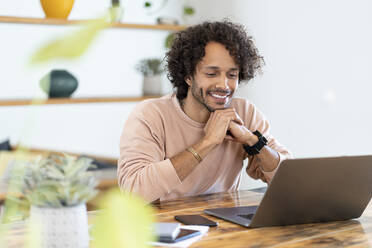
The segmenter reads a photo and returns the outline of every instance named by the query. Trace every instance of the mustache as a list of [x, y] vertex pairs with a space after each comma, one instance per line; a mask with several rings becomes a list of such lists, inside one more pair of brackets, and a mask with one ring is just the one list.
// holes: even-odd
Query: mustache
[[207, 90], [207, 94], [212, 93], [221, 93], [229, 95], [233, 92], [230, 90], [220, 89], [216, 88], [216, 89]]

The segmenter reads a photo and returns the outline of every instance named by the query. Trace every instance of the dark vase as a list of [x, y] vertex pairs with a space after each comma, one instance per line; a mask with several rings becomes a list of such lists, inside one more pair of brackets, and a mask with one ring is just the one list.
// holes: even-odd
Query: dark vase
[[50, 98], [57, 98], [70, 97], [75, 90], [77, 89], [78, 85], [78, 80], [72, 74], [65, 70], [53, 70], [41, 79], [40, 84], [41, 88], [47, 93]]

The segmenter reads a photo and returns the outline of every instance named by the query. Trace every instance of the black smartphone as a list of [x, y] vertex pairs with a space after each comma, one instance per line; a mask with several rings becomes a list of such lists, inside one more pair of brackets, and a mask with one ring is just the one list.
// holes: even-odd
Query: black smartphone
[[169, 243], [173, 243], [177, 242], [193, 237], [201, 234], [201, 232], [197, 230], [193, 230], [185, 229], [180, 228], [180, 232], [179, 233], [175, 239], [163, 238], [161, 237], [157, 240], [160, 242]]
[[186, 225], [200, 225], [205, 226], [214, 227], [218, 225], [218, 223], [204, 217], [200, 215], [179, 215], [175, 216], [175, 218], [176, 220]]

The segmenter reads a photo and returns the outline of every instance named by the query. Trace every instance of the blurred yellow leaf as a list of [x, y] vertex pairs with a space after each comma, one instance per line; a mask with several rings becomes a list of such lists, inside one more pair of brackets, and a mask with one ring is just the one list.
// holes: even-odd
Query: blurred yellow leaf
[[29, 222], [27, 223], [26, 242], [25, 247], [28, 248], [37, 248], [41, 247], [42, 241], [41, 227], [42, 223]]
[[46, 62], [51, 59], [61, 58], [68, 59], [73, 59], [77, 58], [83, 54], [87, 49], [99, 32], [111, 24], [104, 18], [92, 21], [86, 22], [81, 29], [73, 33], [56, 39], [46, 44], [33, 54], [30, 61], [31, 65], [33, 65], [41, 63]]
[[124, 248], [140, 248], [149, 247], [149, 242], [154, 240], [153, 228], [154, 218], [154, 212], [151, 206], [148, 205], [141, 199], [132, 195], [127, 194], [123, 194], [118, 190], [114, 190], [109, 192], [102, 198], [100, 206], [104, 209], [101, 213], [96, 216], [93, 223], [92, 231], [93, 243], [95, 248], [117, 247]]

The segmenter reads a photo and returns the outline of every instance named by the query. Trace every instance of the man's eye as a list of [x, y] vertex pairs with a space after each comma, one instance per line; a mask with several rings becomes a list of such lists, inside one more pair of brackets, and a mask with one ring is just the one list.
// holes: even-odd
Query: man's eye
[[207, 76], [215, 76], [217, 74], [215, 73], [206, 73]]
[[236, 78], [238, 76], [235, 74], [229, 74], [229, 77], [232, 78]]

